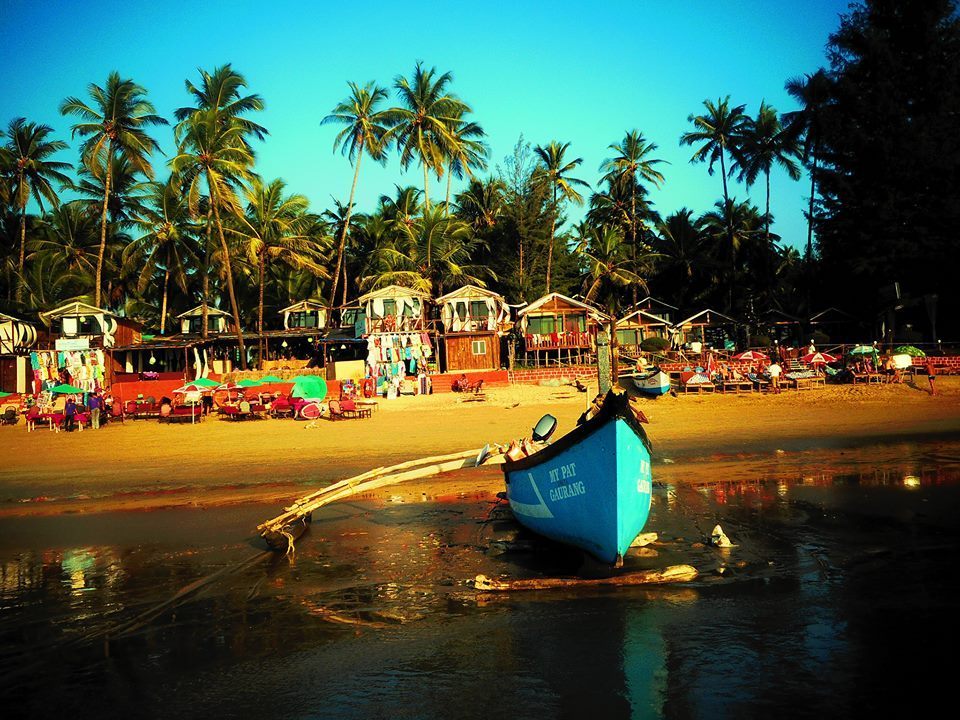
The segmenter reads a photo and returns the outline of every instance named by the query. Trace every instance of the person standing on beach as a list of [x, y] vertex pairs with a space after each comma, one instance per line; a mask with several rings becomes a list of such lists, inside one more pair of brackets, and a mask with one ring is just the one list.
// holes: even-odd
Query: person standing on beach
[[92, 429], [96, 430], [100, 428], [100, 416], [103, 402], [98, 393], [94, 393], [90, 395], [87, 404], [90, 412]]
[[63, 429], [67, 432], [73, 431], [75, 424], [75, 416], [77, 407], [74, 397], [70, 395], [64, 407]]
[[771, 390], [776, 394], [780, 394], [780, 377], [782, 373], [782, 368], [775, 359], [767, 368], [767, 372], [771, 380]]
[[935, 366], [929, 358], [926, 364], [926, 369], [930, 390], [930, 395], [932, 396], [936, 395], [935, 383], [936, 371]]

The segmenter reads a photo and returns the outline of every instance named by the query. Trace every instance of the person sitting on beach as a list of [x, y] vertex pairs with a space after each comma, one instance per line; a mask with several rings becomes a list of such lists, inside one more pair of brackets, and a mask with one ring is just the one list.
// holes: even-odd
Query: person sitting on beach
[[454, 392], [463, 392], [467, 390], [469, 386], [469, 382], [465, 374], [461, 374], [461, 376], [452, 382], [451, 389]]
[[25, 416], [27, 431], [32, 432], [40, 416], [40, 406], [34, 402], [26, 410]]

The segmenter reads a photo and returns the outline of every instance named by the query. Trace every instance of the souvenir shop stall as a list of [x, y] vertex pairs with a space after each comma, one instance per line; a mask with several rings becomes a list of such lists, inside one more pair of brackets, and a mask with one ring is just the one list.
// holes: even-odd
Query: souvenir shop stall
[[[435, 355], [432, 341], [426, 332], [398, 332], [396, 333], [379, 333], [368, 336], [367, 343], [366, 374], [374, 383], [378, 395], [389, 396], [394, 393], [401, 394], [421, 394], [429, 391], [427, 376], [435, 369]], [[409, 376], [417, 377], [416, 381], [408, 380]]]
[[88, 393], [103, 390], [105, 379], [105, 357], [102, 349], [58, 351], [35, 351], [30, 353], [30, 361], [33, 377], [33, 393], [36, 394], [60, 384], [69, 384]]

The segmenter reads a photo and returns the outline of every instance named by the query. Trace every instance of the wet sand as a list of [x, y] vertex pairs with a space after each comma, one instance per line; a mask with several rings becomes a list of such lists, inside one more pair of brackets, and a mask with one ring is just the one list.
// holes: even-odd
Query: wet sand
[[[211, 418], [198, 425], [160, 425], [155, 421], [131, 421], [76, 433], [26, 432], [23, 425], [0, 428], [0, 516], [147, 510], [168, 507], [207, 507], [243, 503], [282, 503], [329, 483], [383, 465], [522, 438], [545, 412], [558, 417], [561, 433], [572, 427], [594, 389], [584, 395], [569, 387], [513, 386], [488, 390], [485, 402], [464, 402], [462, 395], [450, 394], [383, 400], [371, 419], [309, 424], [290, 420], [232, 422]], [[925, 377], [918, 377], [915, 384], [836, 386], [777, 395], [683, 395], [638, 402], [649, 419], [658, 479], [674, 482], [705, 480], [746, 458], [763, 458], [772, 468], [787, 466], [797, 454], [869, 443], [888, 443], [956, 436], [960, 431], [960, 378], [938, 377], [938, 397], [927, 394]], [[385, 489], [379, 496], [435, 497], [476, 491], [495, 492], [503, 487], [500, 473], [495, 469]]]

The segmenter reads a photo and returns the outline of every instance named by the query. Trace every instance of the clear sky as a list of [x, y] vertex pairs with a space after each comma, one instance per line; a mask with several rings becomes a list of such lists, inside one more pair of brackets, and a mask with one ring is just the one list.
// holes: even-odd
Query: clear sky
[[[306, 194], [317, 212], [348, 196], [353, 171], [347, 159], [331, 151], [336, 129], [319, 123], [348, 92], [346, 82], [375, 80], [390, 87], [398, 74], [409, 75], [417, 59], [454, 75], [453, 91], [474, 108], [474, 119], [487, 130], [492, 165], [503, 162], [521, 134], [531, 143], [570, 142], [572, 156], [584, 158], [578, 176], [596, 188], [608, 146], [634, 127], [657, 144], [666, 183], [650, 197], [663, 215], [685, 206], [700, 214], [722, 196], [719, 172], [708, 177], [706, 166], [688, 163], [694, 148], [678, 146], [680, 135], [689, 129], [688, 114], [701, 112], [704, 99], [726, 96], [754, 115], [763, 99], [782, 112], [796, 108], [783, 89], [786, 80], [825, 65], [824, 46], [847, 6], [846, 0], [742, 0], [724, 3], [689, 1], [463, 3], [425, 0], [415, 3], [289, 2], [285, 0], [214, 2], [107, 2], [103, 0], [0, 0], [0, 124], [20, 115], [50, 125], [68, 142], [72, 119], [59, 116], [58, 105], [69, 94], [84, 97], [90, 81], [102, 85], [111, 69], [145, 87], [158, 112], [171, 120], [174, 108], [190, 104], [183, 81], [198, 78], [197, 67], [208, 69], [229, 62], [265, 100], [267, 109], [256, 118], [271, 134], [258, 149], [257, 171], [267, 180], [283, 177], [290, 191]], [[805, 209], [809, 179], [794, 182], [777, 172], [772, 185], [773, 229], [789, 244], [801, 248], [806, 239]], [[358, 190], [359, 210], [371, 210], [377, 197], [397, 184], [422, 185], [422, 173], [414, 166], [404, 175], [394, 157], [384, 169], [365, 162]], [[172, 132], [162, 129], [155, 134], [168, 157], [155, 159], [162, 168], [172, 153]], [[749, 194], [759, 208], [765, 200], [761, 182]], [[748, 190], [734, 182], [730, 192], [742, 201]], [[77, 162], [73, 149], [60, 159]]]

